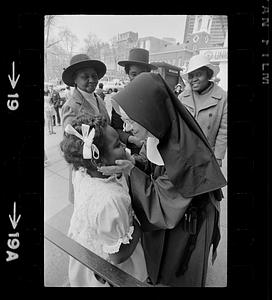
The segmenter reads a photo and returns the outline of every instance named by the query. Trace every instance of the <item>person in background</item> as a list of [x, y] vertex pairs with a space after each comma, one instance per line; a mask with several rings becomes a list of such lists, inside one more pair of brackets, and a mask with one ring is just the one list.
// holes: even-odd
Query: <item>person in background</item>
[[179, 96], [182, 91], [182, 87], [181, 84], [177, 84], [175, 87], [175, 88], [174, 92], [177, 97]]
[[215, 77], [217, 78], [214, 78], [214, 83], [218, 85], [221, 79], [219, 77]]
[[49, 160], [45, 150], [44, 151], [44, 167], [48, 166]]
[[[102, 61], [96, 60], [91, 60], [87, 54], [77, 54], [71, 58], [70, 65], [62, 72], [62, 79], [65, 84], [74, 89], [71, 97], [64, 105], [62, 109], [62, 118], [63, 132], [67, 124], [71, 123], [79, 114], [86, 112], [95, 115], [101, 114], [105, 116], [108, 122], [110, 123], [110, 119], [104, 102], [95, 92], [98, 82], [106, 73], [106, 65]], [[69, 201], [73, 203], [74, 195], [72, 181], [72, 177], [73, 171], [71, 166], [69, 169]]]
[[118, 94], [118, 89], [116, 88], [114, 88], [112, 94], [111, 92], [111, 96], [114, 96], [117, 92]]
[[48, 131], [48, 135], [55, 134], [53, 126], [53, 122], [54, 108], [50, 101], [50, 91], [49, 91], [47, 86], [45, 87], [44, 96], [44, 113], [45, 125]]
[[51, 102], [53, 105], [55, 112], [55, 116], [54, 125], [61, 126], [60, 108], [61, 106], [61, 98], [59, 92], [54, 88], [51, 95]]
[[98, 85], [98, 89], [96, 91], [97, 95], [99, 95], [103, 101], [105, 98], [105, 94], [103, 90], [103, 86], [104, 86], [102, 82], [101, 81]]
[[53, 92], [53, 84], [51, 82], [48, 86], [49, 94], [50, 98]]
[[[138, 48], [134, 48], [129, 51], [129, 55], [128, 60], [119, 61], [118, 64], [123, 67], [124, 67], [125, 71], [129, 78], [130, 82], [140, 74], [144, 72], [151, 72], [151, 70], [157, 69], [157, 67], [149, 63], [149, 52], [145, 49]], [[113, 106], [112, 111], [111, 122], [111, 126], [116, 129], [119, 134], [121, 142], [123, 142], [130, 150], [132, 154], [138, 154], [145, 140], [139, 140], [132, 132], [124, 131], [124, 124], [119, 114], [115, 110]]]
[[72, 96], [73, 91], [72, 90], [70, 86], [66, 86], [65, 92], [65, 96], [66, 100], [65, 102], [69, 100]]
[[59, 93], [60, 97], [59, 106], [59, 111], [61, 122], [62, 125], [62, 108], [66, 101], [67, 101], [66, 96], [66, 91], [67, 89], [63, 87], [61, 87]]
[[225, 156], [227, 145], [227, 93], [217, 84], [212, 81], [212, 78], [216, 78], [216, 76], [219, 72], [219, 66], [211, 64], [207, 56], [201, 55], [195, 55], [190, 59], [187, 72], [183, 74], [184, 78], [189, 82], [190, 88], [185, 90], [179, 96], [180, 100], [194, 117], [197, 121], [207, 138], [213, 149], [220, 167], [222, 166], [222, 161]]
[[64, 104], [66, 101], [66, 88], [62, 87], [59, 92], [60, 98], [60, 106], [59, 104], [60, 110], [60, 116], [61, 114], [61, 109]]

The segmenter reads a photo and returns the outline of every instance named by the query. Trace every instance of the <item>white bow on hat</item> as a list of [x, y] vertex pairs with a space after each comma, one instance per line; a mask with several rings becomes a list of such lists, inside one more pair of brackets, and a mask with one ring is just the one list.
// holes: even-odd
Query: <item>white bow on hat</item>
[[84, 143], [83, 148], [83, 158], [86, 159], [93, 159], [91, 158], [98, 159], [99, 157], [99, 150], [95, 144], [93, 144], [93, 140], [95, 135], [95, 128], [92, 128], [92, 129], [89, 134], [88, 134], [90, 126], [85, 124], [82, 124], [81, 127], [82, 131], [82, 135], [77, 132], [71, 125], [72, 124], [68, 124], [65, 129], [65, 131], [66, 133], [74, 135], [81, 139]]

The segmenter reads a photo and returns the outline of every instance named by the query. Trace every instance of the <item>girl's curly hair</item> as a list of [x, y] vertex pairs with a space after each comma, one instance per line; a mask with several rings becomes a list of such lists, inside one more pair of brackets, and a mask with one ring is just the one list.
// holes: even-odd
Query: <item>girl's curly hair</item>
[[101, 115], [96, 115], [96, 116], [89, 114], [85, 113], [75, 118], [71, 123], [72, 127], [82, 135], [81, 126], [82, 124], [86, 124], [90, 126], [90, 130], [95, 127], [95, 134], [93, 142], [99, 150], [100, 155], [98, 159], [83, 159], [83, 146], [84, 142], [79, 138], [74, 135], [64, 132], [64, 137], [60, 144], [60, 148], [64, 155], [66, 162], [73, 165], [74, 169], [77, 170], [81, 167], [88, 169], [95, 170], [97, 165], [99, 165], [104, 154], [104, 137], [103, 130], [107, 125], [107, 121], [105, 117]]

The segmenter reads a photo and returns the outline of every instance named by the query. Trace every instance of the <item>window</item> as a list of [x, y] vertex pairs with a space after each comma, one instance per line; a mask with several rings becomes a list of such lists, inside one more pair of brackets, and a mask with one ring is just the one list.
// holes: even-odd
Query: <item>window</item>
[[196, 43], [199, 41], [199, 36], [197, 35], [196, 34], [193, 38], [193, 42]]
[[207, 27], [207, 31], [209, 34], [211, 30], [212, 20], [212, 16], [210, 16], [208, 18]]
[[150, 51], [150, 43], [151, 45], [150, 40], [146, 40], [145, 47], [146, 50]]
[[179, 58], [178, 61], [178, 66], [181, 67], [182, 65], [182, 58]]
[[200, 31], [201, 29], [202, 21], [202, 17], [198, 17], [198, 20], [197, 31]]
[[209, 18], [207, 26], [207, 30], [209, 31], [209, 28], [211, 23], [211, 19]]
[[202, 22], [203, 16], [201, 15], [197, 15], [194, 22], [194, 28], [192, 34], [196, 33], [202, 30], [202, 26], [203, 26]]

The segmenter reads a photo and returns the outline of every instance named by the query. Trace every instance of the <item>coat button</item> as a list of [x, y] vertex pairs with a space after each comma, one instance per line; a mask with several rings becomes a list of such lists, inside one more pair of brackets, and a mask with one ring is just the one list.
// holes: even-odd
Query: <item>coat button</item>
[[212, 113], [211, 114], [210, 112], [209, 117], [212, 117]]
[[207, 129], [210, 130], [210, 126], [208, 126]]

